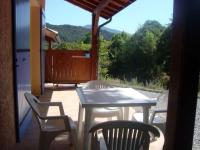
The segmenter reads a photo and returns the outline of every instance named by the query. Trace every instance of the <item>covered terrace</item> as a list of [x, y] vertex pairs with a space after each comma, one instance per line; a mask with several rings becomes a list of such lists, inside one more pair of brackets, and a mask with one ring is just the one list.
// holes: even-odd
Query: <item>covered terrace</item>
[[[180, 14], [187, 14], [187, 16], [193, 15], [193, 11], [183, 11], [188, 7], [188, 10], [192, 10], [196, 8], [195, 3], [190, 6], [189, 7], [186, 2], [175, 1], [174, 2], [173, 27], [173, 35], [172, 58], [171, 79], [169, 97], [168, 115], [164, 149], [176, 149], [183, 148], [190, 149], [192, 146], [193, 133], [195, 116], [195, 112], [197, 97], [197, 88], [199, 77], [199, 62], [197, 57], [195, 56], [196, 52], [195, 49], [193, 54], [188, 56], [189, 51], [191, 51], [198, 42], [193, 38], [189, 37], [195, 37], [196, 34], [190, 34], [190, 30], [192, 33], [197, 25], [193, 19], [190, 20], [191, 24], [189, 25], [183, 21], [187, 18], [181, 17], [180, 18]], [[82, 1], [70, 0], [65, 0], [92, 13], [92, 46], [90, 52], [90, 71], [89, 80], [93, 80], [98, 78], [98, 50], [99, 42], [98, 44], [99, 30], [105, 24], [99, 25], [99, 17], [102, 17], [106, 19], [111, 19], [113, 15], [114, 15], [135, 1], [133, 0], [121, 0], [117, 1], [109, 0]], [[190, 68], [189, 66], [197, 63], [197, 67]], [[187, 39], [185, 44], [181, 43], [182, 39]], [[185, 147], [181, 144], [182, 142], [187, 143], [187, 146]], [[188, 134], [187, 138], [183, 138], [185, 134]], [[186, 131], [188, 133], [183, 133], [182, 131]], [[189, 126], [191, 130], [187, 130]], [[179, 28], [180, 25], [183, 28]], [[177, 75], [177, 69], [179, 73]]]
[[[66, 1], [71, 3], [92, 13], [92, 36], [91, 49], [85, 52], [81, 50], [67, 51], [61, 50], [51, 49], [51, 43], [57, 41], [58, 41], [58, 34], [56, 31], [46, 28], [45, 29], [45, 38], [48, 43], [48, 49], [45, 53], [45, 82], [54, 84], [45, 84], [45, 89], [43, 94], [39, 97], [41, 101], [49, 101], [53, 102], [57, 101], [62, 102], [66, 114], [70, 116], [76, 122], [78, 122], [79, 102], [80, 101], [78, 96], [73, 85], [72, 86], [69, 83], [73, 83], [77, 84], [91, 80], [98, 79], [98, 65], [99, 33], [102, 27], [111, 21], [112, 16], [116, 14], [134, 2], [134, 0], [123, 0], [119, 1], [107, 0], [86, 1], [66, 0]], [[36, 149], [38, 144], [38, 139], [39, 129], [36, 124], [36, 121], [33, 117], [31, 126], [29, 127], [24, 139], [22, 142], [16, 145], [18, 149], [30, 148]], [[51, 149], [74, 149], [69, 144], [71, 139], [65, 135], [61, 137], [57, 139], [52, 144]], [[157, 141], [152, 143], [150, 147], [151, 150], [156, 150], [162, 149], [164, 142], [164, 138], [162, 134], [161, 136]], [[56, 109], [52, 109], [48, 111], [48, 115], [54, 115], [58, 113]], [[100, 17], [104, 17], [107, 21], [99, 26], [99, 21]], [[131, 109], [129, 117], [134, 112]], [[58, 87], [53, 85], [58, 83]], [[62, 83], [67, 83], [70, 85], [68, 85]], [[89, 57], [86, 55], [89, 54]], [[153, 97], [155, 97], [156, 93]]]
[[[199, 24], [200, 20], [199, 13], [199, 1], [197, 0], [192, 1], [184, 0], [174, 0], [173, 29], [173, 33], [171, 70], [170, 74], [171, 76], [169, 90], [169, 99], [167, 121], [164, 148], [166, 150], [175, 150], [179, 149], [184, 150], [192, 150], [196, 107], [197, 103], [197, 96], [200, 64], [199, 60]], [[0, 144], [2, 149], [36, 149], [38, 138], [36, 135], [38, 130], [34, 120], [26, 133], [26, 136], [22, 142], [16, 144], [16, 140], [18, 136], [17, 125], [18, 113], [15, 106], [17, 95], [15, 90], [16, 86], [14, 81], [16, 77], [15, 67], [17, 67], [13, 51], [16, 45], [15, 40], [17, 39], [13, 30], [13, 26], [17, 23], [21, 23], [21, 27], [27, 27], [22, 23], [27, 22], [28, 28], [30, 21], [23, 18], [21, 22], [15, 21], [15, 9], [13, 9], [14, 1], [1, 0], [0, 19], [1, 24], [0, 33], [0, 49], [1, 47], [0, 56], [0, 63], [1, 61], [0, 72], [1, 76], [0, 80], [1, 84], [0, 101]], [[91, 56], [91, 69], [90, 80], [97, 79], [98, 41], [98, 25], [99, 17], [101, 16], [107, 19], [134, 1], [122, 0], [117, 1], [113, 0], [80, 0], [82, 1], [74, 0], [67, 0], [70, 2], [80, 7], [92, 12], [92, 48], [90, 52]], [[66, 102], [70, 98], [74, 99], [74, 105], [77, 105], [76, 95], [64, 98], [63, 95], [67, 95], [74, 94], [72, 89], [67, 88], [70, 92], [67, 94], [67, 90], [61, 89], [57, 89], [60, 93], [61, 97], [59, 97], [53, 98], [55, 92], [51, 90], [47, 89], [40, 99], [45, 101], [51, 97], [50, 101], [54, 101], [58, 98], [60, 98]], [[67, 103], [65, 107], [67, 115], [69, 113], [74, 119], [76, 121], [77, 108], [71, 110], [74, 114], [67, 111], [74, 107], [66, 107], [71, 105]], [[29, 36], [24, 36], [19, 39], [27, 38], [27, 47], [23, 48], [27, 51], [30, 47], [28, 39]], [[34, 36], [30, 37], [35, 38], [39, 44], [41, 39], [38, 35], [41, 33], [39, 32]], [[29, 2], [17, 1], [18, 3], [27, 4], [23, 7], [30, 8]], [[39, 15], [36, 15], [37, 19], [39, 20]], [[35, 49], [40, 50], [39, 46]], [[54, 148], [59, 149], [56, 145]], [[44, 0], [42, 2], [44, 8]], [[19, 9], [23, 14], [24, 8], [23, 11]], [[21, 54], [24, 50], [22, 48]], [[29, 32], [29, 30], [23, 30]]]

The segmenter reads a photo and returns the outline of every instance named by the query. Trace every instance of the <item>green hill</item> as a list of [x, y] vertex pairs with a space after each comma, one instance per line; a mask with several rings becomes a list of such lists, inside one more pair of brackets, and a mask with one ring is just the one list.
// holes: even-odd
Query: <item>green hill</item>
[[[78, 41], [84, 38], [85, 35], [89, 32], [90, 32], [92, 31], [88, 28], [80, 26], [66, 25], [54, 25], [47, 23], [46, 26], [51, 29], [58, 31], [60, 38], [62, 42], [73, 42]], [[114, 35], [115, 33], [108, 32], [108, 31], [103, 30], [102, 29], [101, 34], [106, 40], [110, 40]]]

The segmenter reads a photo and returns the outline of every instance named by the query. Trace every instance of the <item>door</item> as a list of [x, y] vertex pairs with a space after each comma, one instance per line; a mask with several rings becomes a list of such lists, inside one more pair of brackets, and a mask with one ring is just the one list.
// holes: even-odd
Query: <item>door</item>
[[16, 117], [17, 141], [19, 141], [22, 139], [25, 132], [32, 117], [31, 118], [31, 113], [30, 108], [28, 104], [25, 99], [24, 94], [26, 92], [30, 92], [31, 88], [30, 87], [30, 45], [29, 41], [30, 35], [30, 4], [29, 0], [15, 0], [17, 1], [13, 1], [15, 16], [15, 17], [13, 21], [14, 28], [13, 26], [14, 32], [14, 46], [15, 68], [15, 99], [15, 108]]
[[40, 65], [41, 67], [40, 66], [41, 80], [41, 93], [45, 92], [44, 91], [45, 77], [45, 14], [43, 8], [40, 12], [40, 29], [41, 27], [40, 34]]

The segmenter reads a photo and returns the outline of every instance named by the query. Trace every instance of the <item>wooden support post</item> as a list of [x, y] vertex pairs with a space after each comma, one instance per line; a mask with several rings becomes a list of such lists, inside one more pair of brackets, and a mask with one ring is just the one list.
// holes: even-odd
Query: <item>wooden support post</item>
[[173, 29], [172, 56], [171, 77], [169, 95], [168, 111], [166, 132], [165, 139], [164, 150], [192, 150], [194, 125], [197, 100], [198, 83], [199, 77], [199, 60], [200, 60], [198, 51], [200, 46], [199, 44], [200, 26], [200, 10], [199, 12], [200, 5], [199, 0], [187, 1], [189, 0], [174, 0], [174, 6]]
[[91, 53], [92, 59], [91, 65], [92, 63], [92, 70], [91, 68], [92, 73], [91, 74], [91, 78], [92, 80], [96, 80], [98, 78], [97, 75], [98, 71], [97, 73], [98, 68], [97, 70], [98, 66], [98, 37], [99, 39], [98, 30], [99, 15], [98, 13], [96, 14], [93, 13], [92, 16], [92, 49]]
[[92, 49], [91, 54], [92, 56], [91, 77], [92, 80], [96, 80], [98, 77], [98, 60], [99, 54], [98, 56], [99, 40], [98, 42], [99, 38], [99, 35], [98, 26], [100, 14], [103, 8], [107, 6], [111, 0], [105, 0], [101, 1], [99, 5], [96, 8], [92, 14]]

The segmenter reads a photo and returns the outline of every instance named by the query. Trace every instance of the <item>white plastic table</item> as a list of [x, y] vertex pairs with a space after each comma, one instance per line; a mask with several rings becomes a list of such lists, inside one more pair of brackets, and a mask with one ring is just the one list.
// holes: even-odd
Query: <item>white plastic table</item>
[[[92, 109], [98, 107], [134, 107], [141, 106], [143, 109], [143, 118], [145, 123], [148, 123], [149, 115], [149, 110], [151, 106], [155, 106], [156, 105], [156, 101], [155, 99], [151, 99], [147, 97], [135, 90], [131, 88], [111, 88], [91, 89], [87, 89], [77, 88], [76, 90], [78, 95], [80, 99], [79, 107], [78, 128], [78, 138], [79, 144], [78, 142], [79, 149], [89, 150], [88, 149], [88, 140], [89, 142], [88, 135], [90, 126]], [[128, 119], [129, 109], [124, 109], [125, 111], [125, 119]], [[85, 112], [85, 123], [83, 128], [83, 120], [84, 110]], [[83, 131], [84, 129], [84, 133], [83, 135]]]

